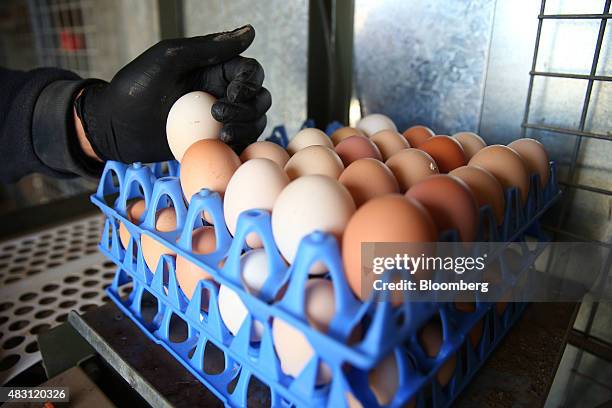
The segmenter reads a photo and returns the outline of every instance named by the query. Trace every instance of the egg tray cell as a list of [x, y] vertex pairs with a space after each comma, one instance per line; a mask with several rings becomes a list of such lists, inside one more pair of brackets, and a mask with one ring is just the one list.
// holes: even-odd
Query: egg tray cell
[[[185, 206], [178, 177], [179, 167], [176, 162], [146, 166], [107, 162], [98, 190], [90, 199], [107, 216], [99, 249], [118, 266], [113, 283], [107, 290], [109, 296], [151, 339], [165, 348], [228, 406], [246, 406], [249, 384], [255, 377], [270, 389], [271, 406], [347, 406], [347, 395], [352, 394], [366, 406], [378, 406], [376, 399], [367, 386], [367, 373], [393, 351], [398, 364], [399, 388], [389, 406], [403, 406], [414, 399], [417, 406], [446, 406], [451, 403], [524, 310], [525, 303], [509, 303], [502, 313], [496, 312], [495, 304], [477, 301], [474, 313], [461, 313], [450, 303], [420, 302], [405, 302], [397, 308], [384, 301], [358, 302], [346, 284], [337, 242], [331, 235], [317, 232], [303, 238], [293, 264], [287, 269], [273, 239], [268, 211], [248, 210], [239, 216], [235, 237], [231, 236], [225, 226], [220, 195], [204, 189]], [[527, 205], [521, 207], [518, 189], [507, 190], [504, 224], [498, 228], [490, 227], [486, 236], [483, 225], [495, 225], [491, 208], [486, 205], [480, 209], [480, 237], [487, 236], [493, 241], [519, 243], [522, 259], [520, 270], [509, 271], [509, 264], [500, 256], [503, 273], [529, 277], [525, 272], [546, 246], [547, 239], [539, 228], [538, 220], [559, 196], [555, 165], [551, 162], [551, 177], [546, 187], [540, 189], [538, 175], [532, 175]], [[176, 282], [174, 257], [163, 255], [154, 273], [145, 265], [139, 242], [144, 233], [211, 274], [218, 283], [227, 286], [238, 294], [249, 311], [239, 331], [234, 337], [223, 324], [218, 307], [218, 287], [210, 281], [200, 281], [189, 302]], [[321, 262], [327, 266], [333, 284], [336, 303], [336, 313], [326, 334], [315, 330], [307, 322], [304, 312], [304, 290], [311, 264]], [[274, 318], [280, 318], [302, 332], [314, 350], [314, 356], [296, 379], [282, 373], [274, 350], [271, 323]], [[269, 276], [257, 298], [244, 290], [240, 275], [240, 256], [246, 250], [245, 237], [253, 231], [260, 236], [269, 259]], [[444, 341], [436, 358], [426, 357], [416, 338], [418, 329], [437, 314], [440, 318]], [[213, 254], [199, 255], [191, 253], [191, 235], [193, 229], [203, 225], [202, 211], [209, 213], [215, 228], [217, 247]], [[154, 229], [156, 211], [173, 206], [177, 216], [177, 230], [170, 232], [159, 232]], [[225, 365], [220, 373], [210, 374], [205, 371], [204, 355], [209, 342], [224, 353]], [[139, 226], [131, 222], [125, 217], [128, 200], [138, 197], [145, 198], [147, 209]], [[443, 364], [456, 355], [456, 366], [452, 379], [443, 388], [436, 379], [436, 373]], [[188, 326], [188, 337], [178, 343], [170, 335], [171, 322], [177, 317]], [[317, 369], [322, 361], [332, 371], [332, 382], [323, 386], [316, 386]], [[143, 301], [152, 296], [156, 299], [157, 313], [152, 317], [143, 315]], [[469, 333], [480, 321], [483, 326], [482, 337], [475, 348], [470, 345]], [[124, 223], [132, 237], [127, 248], [123, 248], [118, 235], [119, 222]], [[256, 320], [264, 327], [261, 342], [250, 342], [251, 327]], [[362, 331], [362, 341], [347, 346], [347, 340], [358, 325]], [[457, 240], [457, 231], [445, 231], [440, 240]], [[120, 296], [120, 288], [132, 284], [129, 296]], [[537, 243], [532, 250], [525, 242], [528, 236]], [[285, 285], [286, 289], [282, 296], [277, 295]]]

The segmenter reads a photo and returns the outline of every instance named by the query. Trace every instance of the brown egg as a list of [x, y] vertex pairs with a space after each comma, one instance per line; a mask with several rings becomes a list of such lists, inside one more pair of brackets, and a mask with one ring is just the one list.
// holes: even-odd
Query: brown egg
[[[490, 288], [502, 285], [503, 289], [509, 288], [503, 292], [496, 304], [496, 313], [501, 314], [506, 310], [508, 303], [512, 300], [513, 292], [509, 287], [514, 287], [516, 291], [518, 284], [511, 284], [507, 278], [505, 282], [504, 280], [502, 272], [500, 259], [498, 258], [487, 264], [486, 268], [483, 275], [483, 281], [488, 282], [490, 287]], [[503, 255], [510, 273], [520, 271], [521, 267], [523, 264], [523, 258], [519, 252], [513, 248], [508, 247], [503, 251]]]
[[383, 160], [379, 149], [371, 140], [363, 136], [351, 136], [339, 142], [335, 149], [336, 153], [338, 154], [345, 166], [347, 166], [356, 160], [364, 158], [372, 158], [378, 160]]
[[385, 406], [392, 401], [397, 391], [399, 384], [399, 372], [396, 359], [393, 352], [388, 355], [373, 369], [368, 374], [368, 383], [373, 394], [374, 394], [379, 405]]
[[216, 139], [207, 139], [197, 141], [188, 148], [183, 157], [181, 162], [180, 181], [186, 200], [190, 201], [192, 196], [200, 191], [201, 189], [206, 188], [217, 192], [223, 196], [228, 183], [234, 173], [241, 163], [239, 158], [231, 148], [221, 141]]
[[372, 199], [364, 204], [356, 211], [347, 224], [342, 240], [342, 252], [345, 274], [351, 288], [358, 298], [366, 301], [372, 289], [371, 281], [376, 277], [373, 273], [363, 277], [369, 281], [364, 283], [362, 291], [361, 242], [386, 242], [409, 243], [431, 242], [437, 240], [437, 231], [434, 223], [430, 216], [423, 206], [414, 199], [404, 197], [398, 194], [391, 194]]
[[461, 240], [465, 242], [473, 241], [476, 237], [479, 218], [477, 200], [464, 182], [455, 177], [447, 175], [433, 175], [415, 184], [407, 191], [406, 196], [418, 200], [427, 210], [441, 232], [450, 229], [457, 229]]
[[514, 149], [501, 145], [491, 145], [479, 151], [469, 162], [469, 166], [478, 166], [487, 170], [495, 176], [505, 190], [512, 187], [517, 187], [520, 193], [521, 200], [523, 204], [526, 202], [529, 189], [529, 180], [528, 171], [523, 161], [520, 156]]
[[[462, 292], [466, 295], [459, 295], [462, 299], [455, 301], [455, 308], [459, 311], [463, 313], [472, 313], [476, 311], [476, 304], [474, 300], [474, 295], [470, 293]], [[470, 340], [473, 347], [477, 346], [482, 336], [484, 324], [481, 318], [472, 328], [469, 333]]]
[[275, 143], [267, 141], [259, 141], [250, 145], [244, 150], [240, 156], [240, 160], [243, 162], [256, 158], [265, 158], [271, 160], [283, 168], [289, 159], [289, 155], [284, 148]]
[[409, 128], [404, 131], [403, 135], [413, 148], [417, 148], [428, 139], [434, 136], [435, 134], [431, 129], [425, 126], [420, 125], [416, 125]]
[[487, 146], [485, 142], [481, 137], [476, 134], [472, 132], [460, 132], [453, 135], [453, 138], [459, 142], [463, 148], [466, 158], [469, 161], [478, 151]]
[[[178, 284], [188, 298], [191, 299], [192, 296], [199, 281], [204, 279], [209, 280], [213, 280], [212, 275], [185, 258], [177, 254], [176, 263], [176, 276]], [[216, 248], [216, 240], [215, 231], [212, 226], [203, 226], [193, 230], [192, 235], [192, 252], [196, 254], [208, 254], [214, 252]]]
[[[153, 274], [154, 272], [162, 255], [166, 254], [175, 256], [175, 253], [155, 239], [147, 235], [143, 234], [141, 237], [141, 244], [144, 261]], [[176, 213], [173, 207], [170, 207], [159, 210], [156, 214], [156, 222], [155, 226], [157, 231], [164, 232], [174, 231], [176, 228]]]
[[319, 145], [311, 145], [296, 152], [288, 161], [284, 169], [290, 180], [307, 175], [323, 175], [337, 179], [345, 168], [339, 156], [334, 151], [327, 147]]
[[503, 222], [505, 206], [505, 198], [503, 188], [499, 182], [490, 172], [483, 168], [476, 166], [462, 166], [450, 172], [449, 175], [455, 176], [466, 183], [474, 195], [478, 203], [479, 207], [487, 204], [491, 206], [498, 226]]
[[341, 127], [334, 131], [331, 136], [332, 141], [334, 145], [338, 145], [341, 141], [347, 138], [354, 136], [362, 136], [366, 137], [366, 135], [359, 129], [351, 127]]
[[389, 158], [385, 163], [393, 173], [400, 187], [400, 192], [403, 193], [408, 190], [411, 186], [425, 178], [439, 173], [437, 165], [433, 158], [427, 153], [421, 150], [412, 148], [399, 151]]
[[[143, 215], [146, 209], [145, 199], [138, 198], [131, 202], [127, 207], [126, 211], [127, 219], [133, 223], [139, 226], [141, 216]], [[121, 222], [119, 222], [119, 237], [124, 249], [127, 249], [131, 235], [127, 229], [127, 227]]]
[[348, 166], [342, 173], [339, 180], [350, 192], [358, 208], [367, 201], [375, 197], [387, 194], [399, 193], [399, 186], [392, 173], [386, 165], [377, 160], [369, 158], [363, 158], [355, 161]]
[[550, 167], [548, 155], [542, 143], [534, 139], [528, 138], [522, 138], [514, 141], [507, 146], [516, 151], [523, 160], [530, 174], [538, 173], [540, 177], [540, 183], [543, 188], [547, 184], [550, 174]]
[[[440, 321], [436, 319], [429, 322], [419, 331], [419, 341], [426, 355], [433, 358], [437, 356], [443, 344], [443, 338], [442, 325]], [[452, 354], [440, 368], [437, 374], [437, 380], [443, 387], [452, 379], [456, 365], [456, 355]]]
[[432, 137], [427, 140], [420, 145], [419, 149], [428, 153], [436, 162], [441, 173], [447, 173], [458, 167], [460, 167], [467, 164], [465, 154], [460, 144], [454, 139], [448, 136], [441, 135]]
[[397, 132], [389, 129], [384, 129], [370, 136], [370, 140], [377, 146], [381, 153], [383, 160], [386, 160], [398, 151], [411, 147], [405, 138]]

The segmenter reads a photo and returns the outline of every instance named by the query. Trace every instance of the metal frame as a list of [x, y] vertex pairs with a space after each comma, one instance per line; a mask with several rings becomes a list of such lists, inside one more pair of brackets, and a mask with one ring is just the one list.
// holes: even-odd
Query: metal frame
[[[37, 53], [41, 64], [60, 67], [69, 69], [83, 76], [90, 76], [91, 66], [90, 56], [96, 55], [98, 51], [95, 47], [96, 35], [96, 30], [95, 26], [87, 23], [86, 14], [90, 12], [92, 4], [91, 0], [28, 0], [27, 3], [29, 8]], [[74, 41], [82, 41], [78, 44], [74, 44], [75, 49], [63, 49], [59, 37], [63, 30], [68, 35], [72, 35]]]
[[309, 0], [308, 84], [307, 101], [307, 117], [313, 120], [320, 129], [333, 121], [349, 123], [349, 108], [352, 92], [353, 42], [353, 28], [354, 0], [341, 1], [335, 0]]
[[[577, 137], [571, 157], [569, 173], [566, 181], [560, 181], [561, 184], [570, 189], [579, 189], [612, 196], [612, 191], [590, 186], [574, 183], [578, 157], [582, 143], [583, 137], [612, 141], [612, 135], [585, 131], [585, 127], [593, 86], [596, 81], [612, 81], [612, 76], [596, 75], [607, 22], [611, 15], [610, 13], [611, 0], [606, 0], [602, 14], [545, 14], [545, 8], [546, 0], [542, 0], [540, 11], [533, 58], [531, 70], [524, 116], [522, 124], [522, 138], [526, 135], [527, 129], [541, 130], [561, 134], [573, 135]], [[588, 19], [601, 19], [600, 26], [590, 71], [589, 75], [582, 75], [570, 73], [564, 73], [537, 71], [536, 67], [542, 28], [544, 20], [557, 20], [559, 19], [573, 19], [577, 20]], [[529, 122], [529, 115], [532, 99], [534, 81], [536, 76], [584, 80], [588, 81], [586, 92], [584, 97], [579, 125], [577, 129], [556, 127]], [[571, 199], [564, 202], [556, 228], [561, 228], [568, 210]]]
[[[612, 191], [593, 186], [579, 184], [574, 182], [578, 168], [577, 163], [583, 138], [591, 138], [612, 141], [612, 134], [606, 134], [584, 131], [590, 105], [591, 94], [595, 82], [612, 81], [612, 76], [596, 75], [599, 60], [608, 19], [612, 16], [610, 9], [612, 0], [606, 0], [601, 14], [545, 14], [546, 0], [542, 0], [540, 11], [531, 70], [524, 116], [521, 126], [522, 130], [522, 137], [526, 136], [527, 129], [552, 132], [563, 135], [572, 135], [577, 137], [573, 147], [567, 180], [559, 182], [565, 187], [566, 198], [563, 203], [555, 226], [547, 227], [553, 233], [563, 235], [568, 238], [583, 241], [589, 241], [608, 249], [607, 258], [600, 273], [599, 289], [603, 290], [612, 262], [612, 243], [593, 240], [564, 229], [564, 225], [576, 190], [583, 190], [608, 196], [612, 195]], [[568, 73], [537, 71], [536, 67], [542, 29], [544, 20], [562, 20], [560, 19], [585, 20], [600, 20], [599, 30], [590, 70], [588, 75]], [[534, 81], [536, 77], [549, 77], [582, 80], [588, 81], [582, 105], [580, 120], [578, 128], [566, 128], [551, 126], [530, 122], [529, 117]], [[587, 323], [584, 331], [572, 328], [568, 334], [567, 342], [577, 347], [579, 351], [573, 366], [568, 389], [570, 389], [576, 375], [580, 375], [577, 370], [584, 351], [609, 361], [612, 357], [612, 344], [590, 335], [591, 330], [599, 304], [596, 299], [589, 312]], [[548, 260], [547, 271], [551, 266], [552, 254]]]

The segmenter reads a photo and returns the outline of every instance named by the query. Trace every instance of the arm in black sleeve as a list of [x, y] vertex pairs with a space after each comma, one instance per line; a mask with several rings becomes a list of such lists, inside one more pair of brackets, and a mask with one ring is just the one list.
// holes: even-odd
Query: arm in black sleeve
[[73, 99], [88, 81], [80, 79], [76, 74], [64, 70], [49, 68], [38, 69], [27, 72], [17, 71], [0, 68], [0, 148], [0, 183], [16, 182], [25, 175], [36, 172], [62, 178], [74, 177], [78, 175], [95, 176], [99, 174], [103, 165], [85, 156], [78, 143], [73, 116]]

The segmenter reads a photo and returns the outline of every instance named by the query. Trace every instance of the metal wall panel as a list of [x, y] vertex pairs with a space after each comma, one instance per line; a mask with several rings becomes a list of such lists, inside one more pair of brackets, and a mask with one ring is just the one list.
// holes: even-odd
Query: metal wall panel
[[190, 36], [202, 35], [213, 32], [229, 30], [247, 24], [253, 25], [256, 30], [256, 38], [254, 43], [245, 55], [258, 59], [265, 69], [266, 74], [265, 85], [270, 91], [273, 97], [273, 104], [268, 114], [268, 126], [264, 134], [268, 134], [273, 126], [283, 123], [287, 126], [290, 135], [296, 132], [306, 115], [308, 20], [308, 1], [304, 0], [287, 2], [280, 0], [266, 0], [254, 2], [247, 0], [240, 0], [228, 2], [223, 0], [212, 0], [204, 2], [197, 0], [184, 0], [184, 13], [185, 35]]
[[402, 130], [412, 124], [426, 124], [440, 134], [450, 134], [463, 130], [477, 131], [479, 123], [484, 89], [487, 60], [495, 2], [491, 0], [472, 0], [431, 2], [422, 0], [385, 0], [381, 1], [355, 0], [355, 55], [354, 72], [356, 93], [361, 103], [363, 114], [378, 112], [388, 114]]
[[[489, 143], [507, 143], [521, 136], [521, 124], [523, 120], [541, 2], [530, 0], [451, 0], [436, 2], [416, 0], [385, 0], [376, 2], [355, 0], [355, 88], [363, 113], [382, 112], [392, 117], [400, 129], [416, 123], [429, 125], [440, 135], [462, 130], [478, 131]], [[600, 21], [544, 20], [536, 70], [578, 74], [589, 74]], [[529, 119], [531, 123], [578, 128], [587, 81], [574, 79], [535, 77]], [[601, 240], [609, 240], [612, 233], [612, 197], [587, 191], [579, 191], [574, 195], [567, 227], [574, 232]], [[581, 145], [575, 182], [608, 190], [612, 190], [612, 142], [586, 138]], [[612, 128], [612, 85], [609, 81], [594, 84], [585, 130], [609, 135]], [[527, 135], [543, 141], [552, 158], [560, 164], [561, 179], [565, 179], [577, 136], [530, 130]], [[545, 14], [602, 13], [604, 3], [600, 0], [547, 0]], [[597, 75], [610, 75], [612, 71], [612, 27], [608, 24], [597, 69]]]

